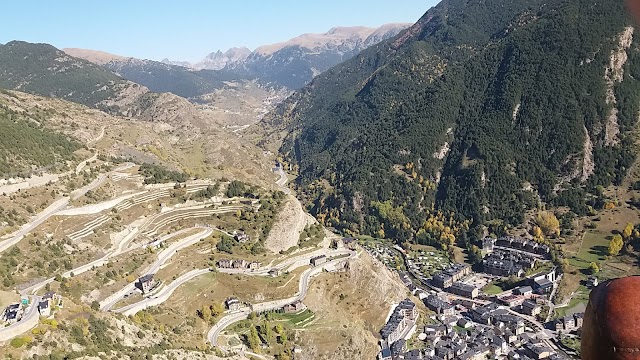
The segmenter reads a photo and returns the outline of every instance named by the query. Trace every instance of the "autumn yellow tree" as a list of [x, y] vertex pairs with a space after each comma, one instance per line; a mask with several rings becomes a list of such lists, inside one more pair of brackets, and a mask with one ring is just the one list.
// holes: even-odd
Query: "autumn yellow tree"
[[612, 239], [609, 245], [608, 250], [609, 255], [614, 256], [618, 255], [622, 248], [623, 248], [624, 242], [622, 236], [618, 234], [616, 234]]
[[214, 303], [211, 307], [211, 312], [213, 317], [218, 316], [224, 312], [224, 308], [222, 304], [223, 303]]
[[537, 240], [543, 240], [544, 236], [542, 229], [538, 226], [534, 226], [532, 232], [533, 237]]
[[625, 227], [622, 235], [624, 240], [630, 240], [633, 233], [634, 227], [632, 223], [628, 223]]
[[558, 236], [560, 233], [560, 226], [559, 221], [556, 216], [552, 212], [548, 211], [541, 211], [538, 215], [536, 221], [537, 224], [546, 236]]
[[199, 312], [200, 317], [207, 323], [211, 322], [212, 314], [211, 308], [207, 305], [203, 305]]

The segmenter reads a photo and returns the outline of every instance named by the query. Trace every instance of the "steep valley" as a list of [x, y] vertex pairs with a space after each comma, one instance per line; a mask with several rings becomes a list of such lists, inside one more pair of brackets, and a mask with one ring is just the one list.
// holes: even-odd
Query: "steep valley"
[[282, 43], [214, 52], [198, 63], [144, 60], [97, 51], [13, 41], [0, 47], [0, 357], [14, 359], [151, 360], [273, 360], [545, 358], [559, 360], [579, 358], [590, 291], [602, 282], [640, 273], [640, 45], [636, 23], [627, 13], [622, 0], [442, 0], [412, 25], [399, 23], [377, 27], [335, 27], [323, 34], [303, 34]]

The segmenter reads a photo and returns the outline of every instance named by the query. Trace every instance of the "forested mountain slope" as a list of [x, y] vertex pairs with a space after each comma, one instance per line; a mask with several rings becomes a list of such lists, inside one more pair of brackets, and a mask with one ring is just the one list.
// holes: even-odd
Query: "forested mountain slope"
[[2, 129], [2, 136], [0, 136], [0, 178], [15, 176], [28, 176], [32, 170], [46, 169], [53, 172], [56, 166], [61, 165], [64, 161], [74, 159], [74, 152], [84, 146], [76, 140], [46, 127], [48, 118], [52, 112], [48, 110], [40, 110], [29, 113], [25, 112], [19, 112], [0, 101], [0, 129]]
[[224, 71], [203, 70], [193, 71], [181, 66], [172, 65], [154, 61], [129, 58], [125, 60], [114, 60], [104, 64], [106, 68], [127, 79], [146, 86], [152, 91], [157, 92], [170, 92], [179, 96], [187, 98], [192, 98], [213, 92], [218, 89], [223, 89], [225, 81], [238, 80], [243, 80], [240, 76]]
[[267, 119], [265, 127], [289, 133], [280, 149], [299, 170], [299, 183], [315, 214], [335, 226], [363, 233], [382, 234], [402, 240], [417, 237], [422, 242], [440, 241], [438, 232], [418, 231], [431, 228], [427, 222], [439, 209], [459, 220], [472, 220], [476, 225], [495, 218], [513, 224], [521, 223], [525, 209], [537, 206], [538, 198], [547, 203], [571, 206], [576, 213], [583, 213], [595, 187], [620, 182], [633, 159], [631, 130], [636, 124], [640, 102], [640, 65], [638, 41], [621, 0], [445, 0], [425, 14], [413, 27], [317, 77], [312, 83], [294, 95]]
[[130, 117], [145, 121], [167, 123], [174, 127], [185, 129], [193, 133], [193, 127], [219, 126], [205, 116], [185, 99], [170, 93], [154, 93], [144, 86], [124, 79], [106, 68], [85, 60], [73, 57], [48, 44], [36, 44], [18, 41], [13, 41], [0, 47], [0, 87], [39, 95], [67, 100], [105, 111], [111, 114]]
[[72, 57], [48, 44], [35, 44], [19, 41], [13, 41], [0, 46], [0, 87], [60, 98], [90, 106], [95, 106], [105, 100], [116, 95], [120, 88], [126, 86], [126, 81], [109, 71], [88, 61]]

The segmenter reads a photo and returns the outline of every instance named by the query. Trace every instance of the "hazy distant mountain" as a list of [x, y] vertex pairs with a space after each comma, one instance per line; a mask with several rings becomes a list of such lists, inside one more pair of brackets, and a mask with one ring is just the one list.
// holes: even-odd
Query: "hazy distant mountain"
[[191, 63], [187, 61], [172, 61], [167, 58], [166, 58], [162, 60], [161, 63], [169, 65], [182, 66], [182, 67], [191, 68]]
[[221, 50], [210, 54], [201, 61], [192, 65], [193, 68], [199, 70], [203, 69], [212, 70], [221, 70], [228, 66], [231, 66], [244, 61], [252, 54], [251, 50], [245, 47], [238, 48], [232, 48], [223, 53]]
[[284, 42], [262, 46], [252, 52], [246, 48], [232, 48], [225, 52], [219, 51], [210, 54], [203, 60], [195, 64], [165, 59], [163, 63], [172, 65], [187, 66], [195, 70], [207, 69], [212, 70], [224, 70], [236, 74], [242, 78], [255, 79], [265, 84], [286, 87], [293, 89], [301, 88], [319, 74], [340, 63], [351, 58], [363, 50], [382, 41], [395, 36], [412, 24], [387, 24], [378, 28], [358, 27], [336, 27], [323, 34], [304, 34]]
[[300, 88], [310, 82], [314, 77], [336, 65], [351, 58], [367, 48], [381, 41], [395, 36], [411, 24], [388, 24], [376, 29], [364, 27], [336, 27], [323, 34], [305, 34], [292, 39], [286, 42], [259, 47], [243, 62], [233, 63], [225, 68], [247, 76], [257, 78], [264, 82], [294, 89]]
[[168, 92], [193, 100], [198, 97], [222, 88], [226, 81], [254, 80], [263, 85], [281, 88], [298, 89], [310, 82], [315, 76], [356, 55], [361, 51], [381, 41], [393, 37], [410, 24], [388, 24], [379, 28], [355, 27], [337, 27], [324, 34], [305, 34], [285, 42], [262, 46], [252, 52], [246, 48], [232, 48], [225, 52], [219, 51], [210, 54], [203, 60], [195, 64], [165, 59], [160, 62], [113, 55], [98, 51], [79, 49], [66, 49], [69, 54], [98, 64], [124, 78], [144, 86], [155, 92]]
[[225, 71], [220, 71], [206, 70], [196, 71], [180, 66], [149, 60], [142, 60], [130, 58], [125, 60], [114, 60], [103, 65], [104, 67], [129, 80], [142, 84], [155, 92], [169, 92], [187, 98], [191, 98], [210, 93], [224, 86], [224, 81], [231, 80], [238, 80], [238, 75], [225, 76]]

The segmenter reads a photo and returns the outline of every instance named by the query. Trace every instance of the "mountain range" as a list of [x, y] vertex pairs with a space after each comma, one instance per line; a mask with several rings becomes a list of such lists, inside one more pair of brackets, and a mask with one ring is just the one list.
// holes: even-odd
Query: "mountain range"
[[266, 145], [280, 134], [287, 134], [280, 150], [299, 173], [299, 187], [313, 214], [327, 219], [327, 224], [357, 233], [378, 234], [381, 230], [389, 237], [403, 240], [415, 238], [424, 243], [436, 242], [427, 231], [420, 231], [431, 208], [478, 225], [492, 220], [509, 226], [523, 223], [525, 210], [548, 204], [568, 207], [581, 216], [594, 204], [598, 187], [619, 184], [635, 159], [632, 131], [637, 122], [639, 110], [640, 46], [631, 20], [625, 12], [622, 0], [599, 2], [583, 0], [444, 0], [401, 35], [364, 50], [358, 55], [316, 77], [311, 84], [294, 94], [264, 121], [265, 131], [274, 135], [261, 141]]
[[70, 55], [88, 60], [105, 67], [127, 79], [141, 84], [156, 92], [171, 92], [182, 97], [193, 98], [209, 93], [222, 87], [222, 81], [256, 81], [268, 87], [296, 89], [301, 88], [322, 72], [355, 55], [364, 49], [381, 41], [395, 36], [411, 24], [387, 24], [378, 28], [356, 27], [337, 27], [324, 34], [305, 34], [281, 43], [262, 46], [252, 52], [246, 48], [233, 48], [224, 52], [218, 51], [210, 54], [196, 64], [165, 59], [160, 62], [149, 60], [142, 60], [107, 54], [103, 52], [83, 49], [63, 49]]
[[[578, 215], [586, 214], [599, 187], [620, 183], [635, 159], [632, 132], [640, 106], [636, 80], [640, 77], [639, 47], [632, 22], [625, 13], [622, 0], [605, 5], [584, 0], [512, 0], [506, 3], [495, 0], [445, 0], [425, 13], [419, 21], [403, 32], [394, 24], [375, 30], [364, 28], [336, 28], [323, 35], [303, 35], [286, 43], [261, 47], [239, 62], [248, 52], [237, 49], [225, 55], [223, 70], [195, 70], [169, 64], [77, 50], [67, 51], [96, 63], [76, 58], [48, 45], [13, 42], [0, 47], [0, 87], [70, 100], [116, 114], [183, 127], [204, 128], [216, 123], [190, 103], [204, 94], [218, 92], [230, 82], [251, 80], [294, 87], [311, 81], [266, 116], [257, 137], [260, 145], [275, 145], [299, 175], [300, 192], [315, 216], [330, 217], [332, 226], [370, 234], [383, 230], [390, 236], [406, 239], [416, 237], [428, 213], [424, 209], [436, 209], [479, 224], [495, 220], [512, 226], [523, 222], [525, 211], [545, 204], [570, 207]], [[253, 58], [261, 58], [264, 72], [259, 78], [251, 78]], [[346, 61], [316, 76], [307, 72], [349, 57]], [[301, 61], [273, 65], [286, 54]], [[287, 75], [306, 80], [294, 85], [291, 77], [277, 75], [286, 69]], [[306, 76], [295, 76], [294, 64], [300, 64]]]

